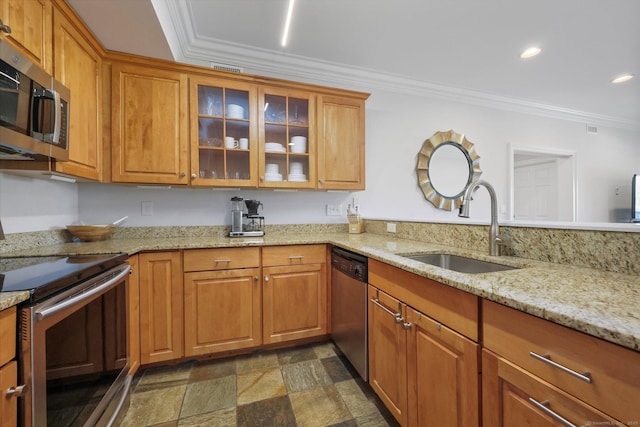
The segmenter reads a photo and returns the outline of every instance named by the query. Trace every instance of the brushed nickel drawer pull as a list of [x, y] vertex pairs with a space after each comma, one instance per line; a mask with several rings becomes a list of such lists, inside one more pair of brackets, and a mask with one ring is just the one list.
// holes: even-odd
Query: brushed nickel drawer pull
[[563, 424], [568, 427], [577, 427], [577, 425], [569, 421], [554, 411], [549, 407], [550, 403], [546, 400], [542, 402], [539, 402], [533, 398], [529, 397], [528, 401], [545, 413]]
[[530, 352], [531, 356], [541, 361], [559, 369], [571, 375], [588, 383], [592, 383], [591, 374], [588, 372], [580, 373], [576, 371], [566, 367], [552, 360], [549, 354], [544, 355], [540, 355], [534, 352]]
[[291, 260], [298, 259], [300, 260], [304, 258], [304, 256], [300, 255], [296, 255], [298, 256], [289, 256], [290, 261]]
[[19, 386], [11, 387], [6, 390], [5, 394], [7, 399], [9, 398], [16, 397], [21, 397], [25, 394], [28, 389], [28, 385], [21, 385]]
[[215, 264], [222, 263], [231, 263], [232, 261], [232, 259], [215, 259], [214, 262]]
[[382, 309], [387, 313], [393, 317], [396, 323], [402, 323], [404, 320], [399, 311], [395, 313], [390, 310], [380, 303], [378, 299], [372, 298], [371, 297], [371, 302], [372, 302], [376, 305]]

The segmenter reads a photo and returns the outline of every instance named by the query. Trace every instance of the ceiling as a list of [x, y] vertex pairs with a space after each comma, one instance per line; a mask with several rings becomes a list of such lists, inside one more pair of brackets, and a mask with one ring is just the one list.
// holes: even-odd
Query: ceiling
[[[543, 112], [590, 124], [603, 124], [639, 130], [640, 123], [640, 0], [296, 0], [288, 45], [283, 48], [280, 43], [288, 0], [68, 0], [107, 49], [209, 66], [213, 63], [237, 67], [248, 73], [330, 84], [339, 87], [373, 90], [383, 88], [403, 92], [445, 97], [520, 111]], [[519, 59], [520, 52], [531, 45], [541, 46], [542, 54], [527, 60]], [[636, 74], [631, 81], [616, 85], [609, 82], [623, 73]]]

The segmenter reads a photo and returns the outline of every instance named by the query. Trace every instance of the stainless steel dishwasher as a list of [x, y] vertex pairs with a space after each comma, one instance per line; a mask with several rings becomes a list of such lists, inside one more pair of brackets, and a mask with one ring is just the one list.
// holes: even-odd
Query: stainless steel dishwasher
[[364, 380], [368, 381], [367, 323], [367, 257], [335, 247], [332, 250], [331, 262], [332, 266], [331, 279], [332, 286], [331, 295], [331, 337], [337, 346], [350, 362]]

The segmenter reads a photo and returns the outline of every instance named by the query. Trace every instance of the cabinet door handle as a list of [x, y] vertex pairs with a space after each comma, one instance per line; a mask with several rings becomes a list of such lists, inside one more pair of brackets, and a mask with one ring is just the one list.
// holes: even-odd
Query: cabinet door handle
[[264, 279], [265, 282], [268, 282], [269, 280], [269, 276], [265, 276]]
[[372, 302], [376, 305], [382, 309], [387, 313], [393, 317], [396, 323], [403, 323], [404, 320], [400, 312], [395, 313], [390, 310], [380, 303], [378, 299], [374, 298], [371, 298], [371, 302]]
[[11, 387], [6, 390], [6, 398], [19, 397], [23, 396], [23, 395], [27, 390], [28, 388], [26, 384], [18, 386], [12, 387]]
[[545, 413], [563, 424], [568, 427], [577, 427], [577, 425], [569, 421], [554, 411], [549, 407], [550, 403], [547, 401], [539, 402], [533, 398], [529, 397], [528, 401]]
[[194, 173], [191, 174], [191, 179], [196, 179], [197, 175]]
[[215, 259], [214, 262], [215, 264], [222, 263], [231, 263], [232, 261], [232, 259]]
[[186, 175], [187, 174], [183, 171], [184, 172], [180, 172], [180, 177], [185, 177]]
[[2, 20], [0, 20], [0, 32], [4, 32], [7, 34], [11, 34], [12, 31], [9, 25], [7, 25], [3, 24]]
[[289, 256], [288, 258], [291, 260], [301, 260], [305, 257], [301, 255], [296, 255], [298, 256]]
[[575, 377], [588, 383], [592, 383], [591, 374], [588, 372], [580, 373], [576, 371], [566, 367], [552, 360], [549, 354], [544, 355], [540, 355], [532, 351], [531, 350], [530, 355], [536, 359], [548, 364], [565, 372]]

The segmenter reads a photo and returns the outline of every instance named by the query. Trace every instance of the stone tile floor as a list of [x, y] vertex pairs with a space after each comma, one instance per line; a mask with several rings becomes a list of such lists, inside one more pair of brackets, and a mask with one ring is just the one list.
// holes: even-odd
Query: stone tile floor
[[207, 361], [194, 361], [172, 366], [153, 367], [138, 373], [134, 379], [130, 404], [121, 425], [128, 427], [228, 426], [253, 427], [267, 426], [302, 427], [341, 426], [394, 426], [398, 425], [366, 382], [362, 380], [330, 341], [289, 349], [259, 351], [252, 354]]

